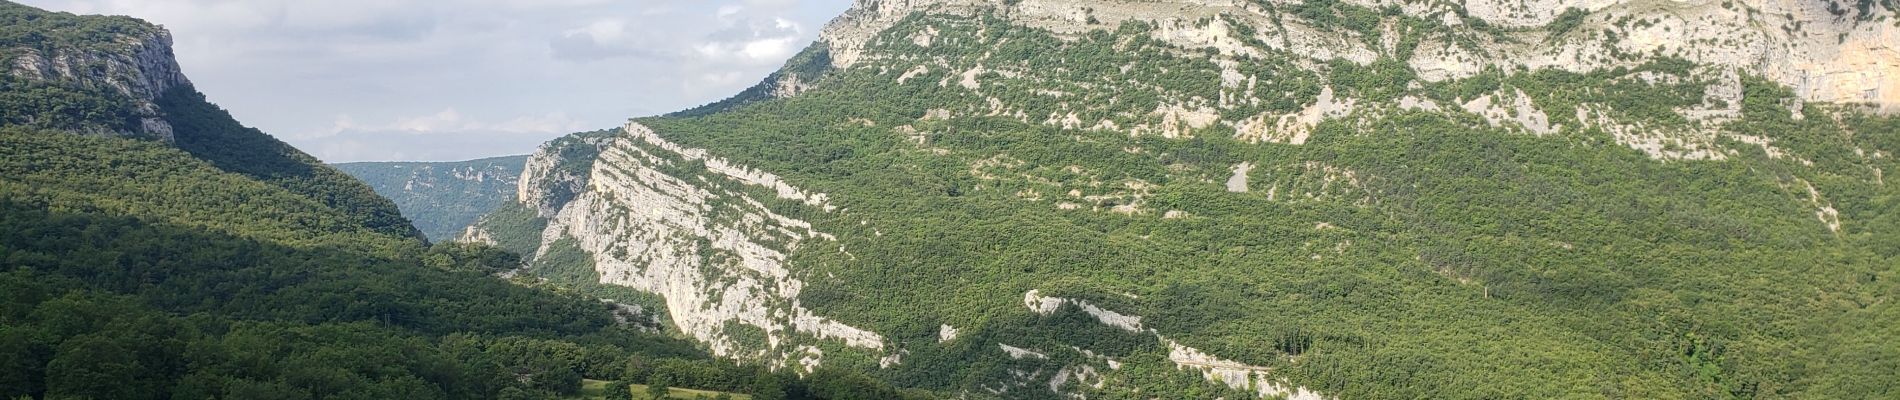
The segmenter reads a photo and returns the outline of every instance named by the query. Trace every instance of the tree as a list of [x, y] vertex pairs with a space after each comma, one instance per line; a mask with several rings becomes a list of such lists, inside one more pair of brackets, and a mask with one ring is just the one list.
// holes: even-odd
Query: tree
[[165, 394], [163, 390], [155, 390], [156, 383], [149, 380], [150, 372], [136, 360], [136, 347], [129, 346], [122, 340], [104, 336], [90, 335], [73, 339], [64, 344], [56, 357], [49, 362], [46, 368], [48, 396], [53, 397], [131, 399], [156, 398]]
[[651, 361], [646, 357], [638, 355], [634, 355], [626, 359], [624, 370], [621, 378], [630, 382], [647, 383], [653, 371], [653, 366]]
[[0, 329], [0, 371], [7, 371], [0, 374], [0, 395], [8, 396], [36, 394], [44, 391], [43, 383], [44, 367], [53, 352], [50, 345], [32, 335], [25, 329]]
[[502, 389], [497, 393], [496, 398], [502, 400], [527, 400], [532, 399], [535, 397], [528, 391], [518, 387], [510, 386]]
[[776, 375], [767, 373], [768, 374], [760, 374], [754, 384], [752, 392], [752, 398], [756, 400], [786, 400], [788, 396], [783, 384]]
[[667, 385], [662, 383], [660, 384], [653, 384], [648, 386], [647, 391], [648, 397], [655, 400], [668, 398], [671, 391]]
[[623, 380], [610, 382], [606, 388], [604, 395], [606, 400], [632, 400], [631, 383]]

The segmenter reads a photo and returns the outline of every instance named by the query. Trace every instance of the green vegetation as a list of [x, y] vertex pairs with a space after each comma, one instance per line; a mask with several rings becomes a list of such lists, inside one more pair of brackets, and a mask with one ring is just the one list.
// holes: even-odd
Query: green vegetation
[[[140, 111], [133, 100], [106, 83], [109, 73], [130, 74], [124, 71], [105, 71], [103, 64], [87, 64], [85, 60], [132, 57], [133, 44], [163, 32], [153, 25], [128, 17], [99, 17], [47, 12], [10, 2], [0, 2], [0, 46], [10, 54], [30, 49], [38, 57], [66, 57], [78, 77], [45, 81], [22, 78], [10, 73], [0, 79], [0, 125], [93, 134], [119, 135], [138, 131]], [[221, 169], [261, 180], [344, 212], [340, 216], [378, 232], [414, 237], [420, 234], [401, 216], [396, 206], [346, 175], [322, 165], [316, 159], [255, 129], [244, 127], [190, 86], [171, 88], [153, 101], [159, 110], [153, 117], [161, 116], [175, 130], [175, 146]], [[6, 59], [4, 65], [13, 65], [13, 59]]]
[[[1248, 398], [1172, 363], [1169, 340], [1272, 371], [1289, 383], [1341, 398], [1885, 398], [1899, 392], [1900, 192], [1883, 181], [1900, 170], [1900, 121], [1817, 104], [1797, 110], [1791, 90], [1745, 76], [1739, 116], [1706, 126], [1678, 111], [1705, 105], [1711, 71], [1678, 59], [1595, 73], [1489, 71], [1456, 82], [1422, 82], [1396, 59], [1305, 66], [1275, 55], [1223, 67], [1206, 52], [1162, 45], [1144, 23], [1063, 39], [986, 17], [911, 17], [871, 44], [880, 57], [848, 71], [828, 71], [823, 51], [806, 51], [782, 73], [814, 86], [799, 97], [776, 99], [768, 87], [701, 109], [642, 121], [668, 138], [830, 195], [833, 213], [749, 189], [764, 206], [839, 237], [835, 244], [783, 249], [805, 286], [798, 302], [820, 315], [881, 333], [904, 360], [887, 368], [863, 353], [818, 339], [826, 365], [805, 376], [712, 358], [683, 339], [619, 323], [602, 297], [656, 308], [657, 298], [599, 284], [591, 259], [568, 239], [541, 244], [540, 204], [507, 204], [481, 220], [500, 248], [463, 244], [427, 246], [391, 204], [355, 181], [262, 133], [242, 126], [188, 87], [167, 94], [159, 106], [178, 131], [176, 147], [137, 138], [89, 137], [62, 131], [129, 123], [123, 101], [84, 86], [0, 80], [0, 293], [0, 398], [635, 398], [684, 395], [764, 399], [902, 399], [944, 393], [979, 398], [1002, 387], [1024, 398], [1060, 397], [1040, 388], [1069, 366], [1098, 366], [1100, 390], [1078, 377], [1064, 389], [1097, 398]], [[1220, 116], [1233, 120], [1300, 111], [1326, 89], [1360, 102], [1361, 113], [1319, 124], [1303, 146], [1240, 141], [1232, 126], [1208, 125], [1171, 138], [1132, 129], [1165, 123], [1155, 110], [1221, 102]], [[1445, 105], [1522, 91], [1559, 129], [1539, 137], [1466, 114], [1381, 107], [1407, 95]], [[108, 42], [114, 27], [0, 3], [0, 43]], [[1371, 41], [1391, 21], [1410, 33], [1427, 22], [1336, 1], [1314, 1], [1284, 10]], [[610, 130], [556, 140], [549, 201], [564, 202], [579, 194]], [[1072, 304], [1046, 316], [1024, 309], [1029, 289], [1136, 316], [1157, 335], [1108, 327]], [[1632, 148], [1621, 128], [1683, 140], [1659, 144], [1670, 151], [1705, 145], [1723, 160], [1658, 160]], [[716, 180], [703, 164], [682, 162], [657, 168], [691, 183]], [[1223, 186], [1242, 163], [1255, 166], [1242, 193]], [[940, 46], [920, 47], [908, 38], [925, 28], [941, 32]], [[1070, 115], [1097, 130], [1055, 128], [1045, 117]], [[734, 328], [733, 337], [758, 347], [767, 333]], [[522, 279], [495, 279], [538, 252]], [[1582, 20], [1569, 11], [1549, 30], [1571, 32]], [[926, 62], [933, 66], [906, 85], [896, 77]], [[1591, 123], [1586, 110], [1631, 127]], [[1244, 85], [1222, 82], [1227, 68], [1247, 78]], [[1001, 344], [1043, 353], [1012, 358]], [[954, 341], [939, 339], [944, 324], [962, 331]]]
[[391, 201], [376, 194], [371, 188], [343, 173], [324, 165], [313, 157], [256, 129], [243, 126], [226, 111], [206, 101], [203, 95], [188, 87], [180, 87], [170, 91], [156, 102], [176, 131], [176, 147], [223, 170], [266, 182], [300, 195], [314, 199], [341, 211], [356, 224], [377, 232], [419, 238], [420, 234], [400, 213], [399, 209]]
[[97, 133], [111, 133], [119, 131], [132, 131], [137, 123], [130, 105], [123, 97], [105, 89], [75, 87], [21, 79], [5, 74], [0, 74], [0, 124], [58, 130], [89, 131], [96, 127], [110, 131]]
[[[366, 186], [264, 133], [243, 126], [189, 87], [176, 88], [156, 101], [160, 113], [177, 130], [173, 143], [92, 130], [96, 127], [124, 127], [134, 106], [96, 81], [29, 82], [8, 76], [0, 88], [0, 231], [0, 398], [103, 399], [231, 398], [555, 399], [580, 395], [584, 378], [645, 383], [654, 378], [672, 386], [803, 399], [871, 398], [828, 387], [895, 395], [895, 390], [851, 372], [828, 372], [837, 382], [807, 379], [714, 360], [689, 341], [617, 322], [611, 307], [594, 297], [518, 284], [493, 276], [521, 265], [517, 254], [469, 243], [427, 246], [394, 206]], [[0, 47], [26, 46], [115, 57], [125, 35], [156, 33], [150, 25], [127, 18], [73, 17], [0, 1]]]
[[458, 162], [372, 162], [337, 164], [335, 168], [366, 183], [379, 194], [394, 201], [403, 214], [430, 240], [440, 242], [452, 240], [460, 236], [466, 228], [484, 214], [513, 199], [517, 192], [517, 183], [527, 156], [510, 156]]
[[157, 27], [134, 18], [119, 16], [80, 16], [68, 13], [49, 12], [8, 1], [0, 1], [0, 48], [27, 48], [45, 52], [62, 48], [67, 48], [85, 51], [112, 51], [123, 50], [124, 43], [119, 40], [124, 37], [141, 37], [155, 34], [160, 31]]
[[[599, 301], [514, 285], [489, 275], [519, 264], [512, 254], [480, 246], [449, 244], [424, 249], [417, 240], [358, 225], [354, 215], [276, 185], [224, 170], [159, 143], [131, 139], [90, 137], [9, 127], [0, 129], [0, 290], [0, 358], [8, 363], [0, 377], [0, 398], [254, 398], [265, 395], [310, 398], [546, 398], [579, 393], [582, 378], [625, 379], [629, 365], [657, 365], [643, 373], [682, 387], [751, 392], [759, 376], [783, 380], [779, 387], [820, 387], [825, 384], [709, 360], [688, 342], [617, 325]], [[842, 398], [807, 390], [808, 398]]]
[[1589, 12], [1576, 8], [1568, 8], [1545, 28], [1549, 33], [1548, 36], [1553, 38], [1560, 37], [1580, 26], [1589, 15]]
[[598, 302], [514, 286], [486, 275], [513, 262], [513, 257], [454, 246], [425, 250], [414, 240], [352, 225], [350, 216], [287, 190], [224, 171], [157, 143], [4, 128], [0, 172], [0, 253], [7, 296], [0, 331], [8, 359], [21, 364], [7, 370], [0, 396], [143, 398], [249, 396], [244, 393], [305, 393], [319, 397], [353, 396], [431, 398], [492, 397], [506, 388], [560, 392], [559, 382], [516, 384], [492, 377], [505, 371], [541, 371], [577, 383], [581, 376], [576, 365], [543, 365], [506, 355], [510, 351], [543, 354], [550, 345], [615, 359], [632, 355], [702, 357], [691, 345], [677, 340], [618, 329]]
[[[670, 399], [685, 399], [689, 400], [696, 399], [727, 400], [748, 400], [752, 397], [748, 395], [723, 392], [673, 388], [669, 390], [669, 394], [664, 397]], [[633, 392], [647, 391], [647, 387], [643, 385], [630, 385], [629, 389]]]
[[1344, 3], [1338, 0], [1315, 0], [1300, 3], [1294, 6], [1291, 12], [1319, 27], [1356, 32], [1369, 36], [1379, 36], [1380, 23], [1384, 16], [1380, 11], [1362, 6]]
[[692, 116], [712, 114], [748, 104], [788, 95], [794, 93], [781, 93], [780, 82], [795, 82], [799, 84], [809, 84], [823, 78], [832, 69], [828, 46], [822, 44], [814, 43], [790, 59], [783, 68], [767, 77], [763, 82], [727, 99], [670, 114], [674, 116]]
[[[667, 139], [781, 176], [849, 213], [763, 200], [774, 212], [803, 219], [840, 238], [837, 246], [807, 246], [792, 252], [790, 265], [809, 280], [800, 300], [817, 313], [883, 334], [909, 353], [890, 370], [826, 347], [827, 365], [866, 371], [897, 384], [959, 393], [1017, 379], [1012, 374], [1091, 362], [1063, 349], [1078, 348], [1122, 361], [1123, 369], [1105, 373], [1108, 385], [1193, 398], [1246, 397], [1174, 367], [1156, 338], [1103, 326], [1073, 307], [1044, 318], [1023, 308], [1023, 292], [1034, 289], [1136, 316], [1165, 337], [1237, 361], [1269, 368], [1292, 383], [1342, 398], [1859, 398], [1899, 394], [1900, 343], [1887, 338], [1900, 320], [1899, 281], [1900, 194], [1881, 180], [1900, 171], [1893, 159], [1866, 155], [1900, 152], [1900, 120], [1810, 105], [1803, 119], [1791, 118], [1791, 92], [1749, 77], [1740, 118], [1711, 129], [1770, 140], [1777, 153], [1722, 138], [1725, 161], [1657, 160], [1624, 144], [1610, 129], [1579, 120], [1578, 107], [1590, 107], [1649, 133], [1701, 132], [1677, 110], [1702, 104], [1709, 71], [1679, 60], [1593, 73], [1492, 71], [1454, 82], [1419, 82], [1393, 60], [1362, 66], [1335, 63], [1314, 74], [1272, 57], [1236, 67], [1261, 83], [1247, 89], [1263, 100], [1221, 112], [1232, 117], [1299, 110], [1324, 87], [1375, 106], [1407, 95], [1451, 105], [1483, 95], [1522, 92], [1561, 129], [1541, 138], [1466, 115], [1386, 109], [1320, 124], [1305, 146], [1235, 141], [1232, 127], [1213, 126], [1181, 139], [1050, 127], [1042, 118], [1076, 111], [1086, 127], [1104, 119], [1123, 127], [1157, 122], [1152, 111], [1169, 102], [1234, 96], [1206, 56], [1150, 42], [1141, 23], [1066, 40], [983, 18], [912, 17], [881, 36], [869, 51], [885, 56], [830, 75], [799, 97], [750, 103], [714, 113], [642, 119]], [[1248, 193], [1230, 193], [1222, 184], [1243, 161], [1255, 165]], [[980, 92], [955, 84], [977, 64], [1024, 74], [979, 73]], [[1048, 361], [1011, 359], [996, 343], [1050, 352]], [[942, 32], [938, 47], [917, 47], [907, 38], [927, 26]], [[897, 75], [934, 59], [948, 62], [899, 85]], [[1820, 202], [1839, 211], [1839, 232], [1817, 217]], [[947, 323], [964, 331], [958, 340], [938, 344], [938, 327]], [[518, 225], [539, 226], [532, 216], [508, 210]], [[1092, 398], [1128, 393], [1071, 387]], [[1365, 19], [1328, 7], [1342, 25]], [[1134, 216], [1109, 212], [1115, 206], [1134, 206]], [[683, 179], [705, 174], [679, 166]]]
[[66, 70], [76, 74], [106, 74], [104, 66], [73, 55], [91, 51], [124, 52], [130, 50], [127, 38], [144, 38], [160, 32], [155, 26], [127, 17], [82, 17], [64, 13], [50, 13], [15, 3], [0, 1], [0, 65], [5, 65], [8, 73], [0, 74], [0, 124], [70, 131], [92, 134], [114, 134], [137, 131], [136, 110], [125, 97], [107, 84], [66, 81], [52, 83], [27, 79], [31, 72], [22, 71], [19, 66], [60, 60]]

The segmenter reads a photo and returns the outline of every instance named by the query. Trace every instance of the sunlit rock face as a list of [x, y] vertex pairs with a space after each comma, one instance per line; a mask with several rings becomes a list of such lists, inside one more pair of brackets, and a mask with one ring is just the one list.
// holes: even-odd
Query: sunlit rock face
[[[1199, 211], [1192, 202], [1258, 198], [1269, 204], [1381, 213], [1419, 186], [1391, 180], [1392, 169], [1357, 160], [1292, 155], [1335, 150], [1342, 138], [1408, 134], [1401, 118], [1441, 121], [1451, 129], [1570, 145], [1575, 152], [1602, 149], [1654, 164], [1746, 161], [1758, 150], [1771, 160], [1814, 166], [1782, 139], [1739, 133], [1725, 125], [1742, 119], [1746, 91], [1776, 85], [1794, 93], [1771, 113], [1802, 118], [1804, 103], [1826, 103], [1825, 112], [1896, 111], [1894, 15], [1861, 16], [1856, 9], [1792, 2], [1493, 1], [1454, 3], [1346, 1], [1375, 11], [1372, 23], [1353, 30], [1300, 16], [1297, 1], [862, 0], [821, 34], [825, 72], [768, 79], [767, 93], [786, 102], [840, 95], [826, 90], [902, 87], [957, 99], [922, 99], [891, 115], [820, 113], [823, 126], [848, 126], [874, 141], [895, 138], [892, 168], [913, 168], [917, 159], [941, 161], [980, 187], [1010, 187], [1004, 197], [1063, 215], [1088, 215], [1087, 223], [1219, 223], [1221, 210]], [[1061, 320], [1135, 338], [1150, 354], [1116, 354], [1082, 343], [1002, 337], [988, 320], [929, 319], [864, 303], [912, 299], [853, 298], [849, 307], [799, 297], [833, 290], [862, 296], [862, 283], [828, 277], [822, 259], [885, 236], [876, 217], [860, 220], [841, 204], [859, 209], [848, 182], [815, 179], [781, 163], [779, 172], [745, 165], [744, 154], [685, 147], [666, 138], [718, 149], [726, 132], [659, 132], [636, 122], [614, 136], [567, 141], [530, 159], [518, 198], [548, 222], [535, 256], [547, 256], [570, 246], [585, 254], [602, 282], [660, 295], [677, 327], [722, 355], [800, 371], [840, 363], [893, 371], [956, 356], [994, 362], [997, 374], [957, 382], [964, 391], [1009, 398], [1144, 393], [1130, 375], [1178, 373], [1190, 383], [1255, 397], [1312, 400], [1353, 394], [1302, 374], [1297, 350], [1248, 352], [1258, 337], [1236, 345], [1166, 324], [1178, 309], [1157, 309], [1105, 282], [962, 282], [1010, 305], [963, 313], [1023, 317], [1009, 322]], [[1166, 159], [1152, 177], [1128, 178], [1069, 159], [1035, 168], [1016, 148], [974, 150], [940, 142], [971, 119], [1017, 123], [1085, 143], [1102, 141], [1139, 160]], [[1507, 83], [1454, 91], [1442, 87], [1483, 78], [1505, 80], [1552, 71], [1601, 74], [1602, 82], [1687, 93], [1679, 102], [1636, 117], [1619, 101], [1570, 99], [1574, 92]], [[990, 55], [1010, 39], [1162, 49], [1081, 74], [1064, 71], [1060, 63]], [[1853, 232], [1857, 220], [1838, 186], [1791, 175], [1778, 180], [1799, 207], [1777, 210], [1829, 233]], [[1276, 263], [1349, 259], [1373, 241], [1346, 221], [1329, 218], [1289, 224], [1316, 236]], [[1273, 151], [1274, 156], [1221, 158], [1210, 171], [1155, 148], [1200, 139]], [[1368, 88], [1328, 74], [1353, 67], [1406, 76], [1391, 88]], [[1139, 71], [1141, 61], [1166, 58], [1194, 74]], [[1441, 270], [1455, 285], [1477, 285], [1475, 298], [1491, 299], [1481, 280]], [[1116, 245], [1144, 246], [1171, 230], [1121, 237]], [[576, 170], [566, 148], [599, 155]], [[1091, 93], [1151, 99], [1137, 106]], [[1156, 199], [1185, 193], [1200, 195], [1172, 204]], [[984, 35], [1026, 26], [1035, 34]], [[1238, 257], [1273, 245], [1230, 249]], [[892, 328], [885, 319], [915, 322], [916, 327]], [[1582, 248], [1565, 240], [1550, 245], [1567, 251]], [[1889, 156], [1856, 149], [1865, 161]], [[496, 235], [477, 231], [470, 239], [494, 241]]]
[[[1137, 21], [1158, 25], [1155, 38], [1187, 48], [1210, 48], [1223, 55], [1259, 55], [1272, 50], [1323, 60], [1342, 59], [1366, 65], [1381, 57], [1397, 57], [1430, 81], [1468, 77], [1490, 67], [1506, 70], [1550, 68], [1582, 72], [1632, 66], [1663, 57], [1743, 69], [1793, 88], [1807, 101], [1870, 104], [1888, 112], [1900, 111], [1900, 30], [1891, 11], [1880, 7], [1860, 8], [1853, 2], [1780, 0], [1758, 1], [1699, 0], [1658, 2], [1599, 0], [1475, 0], [1462, 4], [1361, 0], [1347, 2], [1375, 8], [1395, 6], [1408, 16], [1442, 23], [1443, 35], [1433, 35], [1408, 54], [1396, 54], [1391, 43], [1365, 43], [1362, 33], [1324, 29], [1294, 14], [1268, 10], [1302, 4], [1298, 1], [1171, 0], [1155, 2], [1022, 0], [859, 0], [855, 7], [829, 25], [821, 35], [831, 51], [834, 67], [847, 68], [881, 55], [864, 51], [875, 35], [914, 13], [960, 15], [994, 13], [1013, 23], [1071, 35]], [[1501, 36], [1487, 34], [1459, 16], [1514, 31]], [[1250, 37], [1234, 27], [1242, 25], [1255, 34]]]
[[[808, 341], [828, 341], [871, 352], [886, 351], [883, 336], [820, 316], [798, 304], [804, 283], [785, 266], [787, 254], [804, 246], [819, 246], [836, 238], [815, 230], [810, 223], [776, 213], [746, 191], [758, 189], [777, 195], [768, 201], [787, 201], [821, 210], [830, 210], [824, 194], [804, 191], [769, 174], [666, 141], [644, 126], [630, 123], [622, 134], [576, 145], [598, 146], [598, 159], [583, 178], [555, 169], [562, 161], [557, 148], [532, 156], [522, 183], [521, 201], [549, 215], [537, 257], [543, 256], [559, 243], [571, 243], [590, 256], [603, 283], [628, 287], [663, 296], [672, 321], [684, 332], [705, 343], [719, 356], [771, 361], [776, 366], [794, 365], [806, 369], [822, 365], [823, 352], [804, 344]], [[763, 332], [763, 343], [734, 338], [730, 324], [737, 323]], [[690, 163], [705, 168], [697, 173], [683, 173], [679, 168]]]
[[151, 27], [142, 33], [122, 35], [108, 46], [91, 48], [79, 48], [57, 45], [44, 48], [24, 47], [0, 48], [0, 60], [11, 60], [4, 67], [9, 75], [16, 78], [107, 89], [132, 101], [136, 123], [129, 131], [116, 127], [93, 127], [88, 133], [143, 135], [169, 142], [174, 140], [173, 127], [164, 119], [156, 101], [171, 89], [191, 85], [173, 55], [173, 43], [170, 33], [160, 28]]

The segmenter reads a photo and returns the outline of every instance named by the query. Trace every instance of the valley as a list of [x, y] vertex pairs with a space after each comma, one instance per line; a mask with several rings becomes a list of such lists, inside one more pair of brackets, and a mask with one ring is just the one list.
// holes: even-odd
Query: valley
[[[859, 0], [760, 84], [715, 103], [553, 139], [527, 155], [448, 163], [356, 163], [331, 166], [238, 121], [197, 92], [170, 57], [168, 32], [135, 19], [50, 13], [2, 1], [0, 156], [0, 359], [9, 359], [0, 398], [645, 398], [649, 386], [681, 394], [760, 399], [1074, 399], [1885, 398], [1900, 392], [1900, 193], [1884, 176], [1900, 172], [1900, 6], [1885, 1], [1789, 1]], [[107, 388], [84, 384], [108, 378], [136, 384]]]

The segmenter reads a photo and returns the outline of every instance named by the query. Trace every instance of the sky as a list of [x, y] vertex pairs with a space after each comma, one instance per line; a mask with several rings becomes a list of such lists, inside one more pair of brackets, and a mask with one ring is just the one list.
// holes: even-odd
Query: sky
[[173, 32], [176, 56], [196, 87], [247, 125], [257, 127], [328, 162], [381, 161], [448, 161], [531, 153], [542, 142], [573, 132], [620, 127], [628, 118], [663, 114], [722, 99], [757, 83], [814, 40], [825, 23], [848, 8], [851, 0], [21, 0], [26, 4], [56, 11], [134, 16], [162, 25]]

